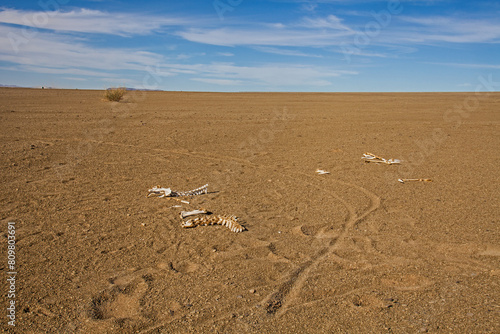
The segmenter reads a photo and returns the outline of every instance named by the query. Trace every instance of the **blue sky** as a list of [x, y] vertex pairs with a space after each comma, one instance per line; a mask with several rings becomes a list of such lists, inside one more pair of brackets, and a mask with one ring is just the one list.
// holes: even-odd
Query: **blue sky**
[[116, 86], [180, 91], [278, 91], [335, 92], [474, 91], [481, 76], [500, 82], [500, 1], [396, 0], [385, 1], [367, 0], [187, 0], [183, 1], [75, 0], [47, 0], [33, 1], [3, 0], [0, 9], [0, 84], [35, 87], [46, 86], [62, 88], [99, 89]]

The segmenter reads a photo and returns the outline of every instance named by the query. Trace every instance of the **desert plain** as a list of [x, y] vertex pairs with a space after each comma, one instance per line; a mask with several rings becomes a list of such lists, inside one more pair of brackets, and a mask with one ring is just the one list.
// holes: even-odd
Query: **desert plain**
[[[2, 88], [0, 92], [1, 180], [0, 197], [1, 231], [1, 328], [6, 332], [31, 333], [496, 333], [500, 331], [500, 177], [500, 93], [218, 93], [129, 91], [121, 102], [103, 101], [103, 91]], [[237, 234], [220, 225], [183, 229], [179, 212], [202, 208], [219, 215], [235, 215], [246, 230]], [[148, 189], [157, 185], [179, 191], [194, 189], [208, 183], [208, 194], [179, 199], [148, 196]], [[9, 222], [15, 226], [15, 297], [9, 297], [8, 230]], [[401, 165], [366, 163], [362, 158], [364, 152], [401, 160]], [[7, 306], [15, 300], [15, 327], [8, 325]], [[427, 178], [433, 182], [397, 182], [404, 179]], [[330, 173], [319, 176], [317, 168]]]

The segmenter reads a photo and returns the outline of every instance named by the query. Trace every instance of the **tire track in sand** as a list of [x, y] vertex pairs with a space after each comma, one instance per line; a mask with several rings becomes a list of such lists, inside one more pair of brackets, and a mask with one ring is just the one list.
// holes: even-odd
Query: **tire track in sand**
[[[320, 251], [308, 261], [292, 272], [289, 277], [280, 285], [276, 291], [266, 297], [261, 303], [269, 314], [274, 314], [279, 316], [285, 313], [289, 308], [294, 306], [295, 301], [312, 271], [325, 259], [344, 246], [344, 242], [348, 237], [352, 229], [365, 218], [380, 207], [381, 202], [380, 198], [363, 187], [350, 183], [338, 180], [332, 180], [337, 183], [358, 190], [370, 199], [370, 205], [368, 209], [360, 215], [356, 214], [354, 207], [335, 194], [328, 194], [334, 197], [342, 203], [348, 211], [349, 216], [340, 235], [330, 243], [331, 244]], [[324, 230], [328, 227], [324, 227], [316, 236], [315, 238], [324, 237]], [[303, 173], [296, 173], [302, 176], [311, 178], [311, 175]]]

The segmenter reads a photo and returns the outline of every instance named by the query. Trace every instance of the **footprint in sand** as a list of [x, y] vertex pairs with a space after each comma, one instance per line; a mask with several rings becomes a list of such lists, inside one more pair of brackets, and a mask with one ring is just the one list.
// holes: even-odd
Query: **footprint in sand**
[[113, 328], [119, 327], [123, 329], [127, 328], [131, 329], [141, 324], [146, 320], [143, 316], [141, 310], [141, 301], [148, 289], [148, 282], [152, 281], [153, 277], [149, 271], [142, 270], [129, 274], [110, 279], [111, 286], [93, 297], [87, 309], [87, 316], [91, 321], [85, 322], [84, 331], [107, 331]]
[[148, 286], [145, 280], [141, 277], [133, 279], [130, 281], [122, 277], [114, 281], [112, 286], [92, 299], [89, 315], [92, 319], [101, 320], [116, 318], [140, 318], [140, 300], [147, 290]]
[[177, 272], [185, 274], [187, 273], [191, 273], [199, 269], [200, 265], [193, 262], [187, 261], [179, 261], [181, 262], [175, 261], [177, 262], [171, 262], [169, 265], [174, 272]]
[[314, 228], [312, 227], [301, 225], [300, 225], [293, 228], [292, 227], [292, 232], [297, 235], [300, 236], [308, 237], [313, 236], [316, 232]]

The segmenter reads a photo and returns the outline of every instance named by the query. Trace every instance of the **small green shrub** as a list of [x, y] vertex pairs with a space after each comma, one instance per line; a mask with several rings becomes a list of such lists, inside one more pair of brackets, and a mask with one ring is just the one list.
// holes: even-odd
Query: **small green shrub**
[[119, 102], [122, 99], [126, 92], [126, 88], [122, 87], [118, 87], [120, 88], [110, 88], [105, 91], [105, 95], [104, 96], [106, 100], [111, 101]]

